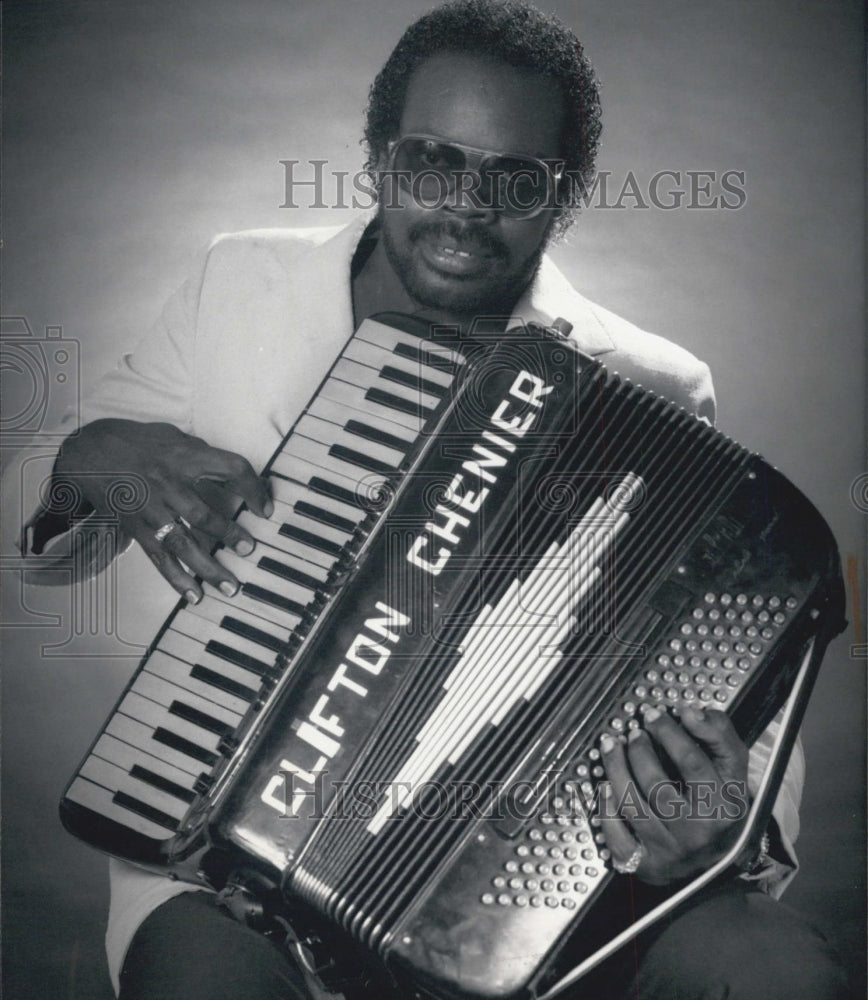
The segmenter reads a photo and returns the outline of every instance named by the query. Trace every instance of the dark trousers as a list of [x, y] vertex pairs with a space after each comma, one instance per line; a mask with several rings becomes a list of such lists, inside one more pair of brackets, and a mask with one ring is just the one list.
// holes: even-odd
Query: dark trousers
[[[691, 907], [624, 949], [565, 995], [570, 1000], [846, 1000], [848, 993], [838, 960], [824, 936], [793, 910], [736, 880], [730, 886], [699, 898]], [[135, 936], [122, 971], [120, 1000], [310, 1000], [313, 995], [289, 955], [262, 936], [236, 922], [210, 895], [196, 892], [179, 895], [152, 913]]]

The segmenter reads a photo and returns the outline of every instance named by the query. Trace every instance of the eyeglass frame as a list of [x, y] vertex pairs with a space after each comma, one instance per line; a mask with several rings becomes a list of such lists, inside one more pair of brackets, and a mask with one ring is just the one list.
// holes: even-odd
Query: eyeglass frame
[[[543, 170], [549, 182], [549, 196], [533, 207], [521, 210], [521, 214], [506, 216], [519, 221], [533, 219], [547, 209], [562, 209], [564, 205], [552, 200], [552, 194], [556, 200], [559, 186], [566, 176], [565, 161], [561, 159], [547, 161], [529, 154], [492, 150], [472, 146], [440, 136], [422, 133], [408, 133], [389, 141], [386, 147], [388, 155], [388, 169], [380, 172], [380, 177], [387, 173], [396, 176], [400, 179], [402, 175], [409, 177], [412, 171], [394, 169], [396, 152], [403, 141], [421, 140], [456, 149], [465, 156], [465, 166], [451, 172], [455, 174], [466, 172], [475, 173], [480, 179], [483, 175], [482, 167], [487, 160], [511, 159], [525, 161]], [[446, 177], [446, 172], [432, 167], [418, 173], [417, 177], [424, 173]], [[497, 204], [489, 206], [476, 206], [497, 211], [507, 211], [504, 205]], [[509, 175], [510, 179], [519, 176], [522, 171], [518, 170]], [[494, 170], [487, 173], [505, 175], [505, 171]], [[473, 154], [475, 162], [468, 162], [468, 154]], [[472, 194], [462, 187], [460, 194]], [[501, 191], [498, 185], [497, 194]]]

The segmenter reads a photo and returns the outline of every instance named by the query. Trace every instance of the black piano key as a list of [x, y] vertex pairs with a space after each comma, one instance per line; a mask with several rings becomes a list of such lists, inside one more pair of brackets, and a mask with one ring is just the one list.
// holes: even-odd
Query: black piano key
[[233, 731], [231, 726], [220, 720], [181, 701], [176, 700], [169, 706], [169, 713], [218, 736], [223, 736]]
[[361, 452], [336, 444], [329, 447], [329, 454], [340, 460], [357, 466], [375, 473], [386, 474], [394, 473], [396, 470], [385, 463]]
[[285, 642], [270, 634], [249, 624], [231, 616], [225, 616], [221, 620], [219, 627], [273, 651], [279, 653], [285, 650]]
[[282, 524], [279, 530], [279, 534], [289, 538], [293, 538], [303, 543], [337, 558], [344, 552], [342, 546], [321, 537], [291, 524]]
[[324, 586], [323, 582], [291, 566], [270, 557], [264, 556], [258, 560], [258, 567], [282, 578], [314, 591], [318, 590]]
[[424, 421], [432, 415], [433, 410], [407, 399], [397, 396], [374, 387], [369, 389], [365, 393], [365, 399], [407, 414]]
[[[284, 576], [279, 577], [269, 570], [264, 568], [256, 561], [257, 555], [250, 558], [243, 558], [232, 552], [223, 551], [219, 553], [218, 560], [231, 572], [242, 585], [256, 585], [269, 592], [273, 590], [279, 593], [284, 600], [291, 600], [292, 604], [302, 609], [306, 608], [316, 597], [316, 588], [312, 589], [293, 582]], [[292, 523], [298, 515], [293, 512], [288, 512], [279, 516], [288, 523]], [[346, 537], [345, 533], [341, 533], [328, 526], [323, 526], [321, 530], [325, 533], [334, 531], [338, 538]], [[293, 566], [293, 558], [289, 556], [281, 562]], [[287, 608], [292, 606], [282, 605]]]
[[362, 510], [368, 510], [371, 504], [357, 491], [348, 489], [318, 476], [313, 476], [308, 483], [308, 488], [314, 492], [357, 507]]
[[260, 676], [264, 676], [271, 671], [270, 665], [217, 640], [209, 640], [204, 649], [211, 654], [245, 669]]
[[129, 773], [131, 777], [135, 778], [188, 803], [192, 803], [196, 797], [194, 792], [175, 783], [166, 778], [147, 769], [138, 764], [134, 764]]
[[192, 677], [249, 703], [253, 702], [257, 696], [257, 692], [251, 688], [224, 676], [208, 668], [197, 664], [193, 666], [190, 673]]
[[[306, 501], [297, 501], [293, 506], [294, 510], [301, 515], [334, 528], [351, 534], [358, 524]], [[319, 585], [318, 581], [314, 581], [314, 587]]]
[[[285, 504], [294, 509], [298, 503], [309, 503], [328, 512], [332, 516], [341, 518], [340, 524], [344, 525], [343, 531], [351, 532], [363, 517], [357, 502], [348, 503], [335, 497], [315, 492], [305, 480], [320, 473], [309, 468], [300, 471], [296, 476], [289, 478], [277, 472], [271, 477], [272, 493], [276, 504]], [[353, 437], [342, 429], [334, 428], [340, 433], [330, 437], [327, 444], [321, 442], [323, 453], [327, 456], [327, 445], [341, 443], [353, 446]], [[400, 453], [372, 444], [365, 447], [371, 450], [378, 449], [377, 457], [385, 461]], [[326, 473], [333, 483], [341, 482], [341, 477], [333, 474], [330, 469]], [[344, 489], [354, 492], [356, 483], [344, 483]], [[280, 507], [278, 507], [276, 517], [281, 518]]]
[[219, 760], [218, 755], [163, 727], [157, 727], [154, 731], [152, 736], [153, 740], [211, 767]]
[[[153, 691], [162, 705], [171, 703], [165, 700], [173, 695], [186, 699], [187, 695], [175, 694], [175, 688], [187, 692], [196, 700], [190, 703], [221, 718], [226, 722], [233, 721], [224, 717], [220, 710], [231, 712], [238, 722], [247, 710], [247, 704], [238, 699], [227, 696], [226, 692], [215, 690], [211, 685], [197, 681], [192, 675], [192, 663], [200, 661], [198, 655], [190, 662], [183, 661], [158, 649], [152, 654], [142, 672], [153, 675], [165, 683], [165, 698], [159, 698], [158, 691]], [[201, 664], [244, 683], [249, 683], [248, 679], [258, 680], [256, 676], [231, 664], [218, 661], [202, 648], [201, 653]], [[212, 703], [218, 711], [212, 711], [207, 703]], [[203, 699], [207, 704], [201, 704], [198, 699]]]
[[303, 616], [306, 608], [295, 601], [253, 583], [244, 583], [241, 588], [242, 592], [250, 598], [299, 616]]
[[392, 366], [387, 365], [378, 372], [382, 378], [434, 396], [444, 396], [447, 389], [439, 384], [415, 374], [406, 372]]
[[428, 351], [406, 342], [398, 342], [393, 349], [393, 353], [409, 360], [417, 361], [421, 364], [453, 375], [459, 370], [459, 366], [450, 359], [446, 352], [442, 353]]
[[380, 429], [363, 423], [352, 418], [343, 426], [345, 430], [364, 439], [385, 445], [405, 453], [410, 449], [407, 441]]
[[155, 823], [170, 830], [177, 830], [179, 823], [176, 819], [122, 791], [116, 791], [111, 798], [114, 803]]
[[396, 431], [405, 431], [415, 436], [421, 431], [424, 420], [417, 414], [397, 410], [389, 405], [379, 403], [376, 398], [368, 395], [370, 391], [383, 391], [371, 386], [359, 387], [338, 380], [325, 383], [321, 394], [331, 403], [340, 404], [343, 410], [342, 417], [345, 418], [347, 409], [355, 410], [367, 419], [391, 425], [396, 425]]

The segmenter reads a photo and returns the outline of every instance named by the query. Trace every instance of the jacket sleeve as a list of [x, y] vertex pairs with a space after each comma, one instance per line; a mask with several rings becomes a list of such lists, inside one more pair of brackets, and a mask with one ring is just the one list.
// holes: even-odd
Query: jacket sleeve
[[[200, 254], [189, 280], [169, 299], [155, 325], [132, 351], [122, 356], [113, 370], [104, 375], [82, 401], [79, 410], [67, 410], [55, 426], [33, 434], [16, 453], [3, 462], [2, 500], [4, 512], [2, 550], [5, 557], [19, 560], [29, 582], [44, 584], [68, 584], [99, 572], [110, 558], [129, 543], [119, 535], [117, 524], [82, 509], [81, 498], [73, 495], [70, 488], [52, 479], [54, 464], [62, 441], [88, 423], [105, 418], [119, 418], [147, 422], [168, 422], [189, 433], [193, 431], [193, 410], [197, 315], [200, 295], [209, 253], [209, 249]], [[135, 504], [144, 484], [132, 482], [122, 484], [116, 494], [118, 511], [126, 504]]]

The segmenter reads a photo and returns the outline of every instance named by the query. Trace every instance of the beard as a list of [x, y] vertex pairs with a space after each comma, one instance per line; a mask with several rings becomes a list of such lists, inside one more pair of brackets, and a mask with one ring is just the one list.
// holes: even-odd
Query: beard
[[404, 252], [396, 241], [380, 209], [380, 228], [388, 261], [411, 298], [422, 306], [462, 315], [508, 315], [523, 292], [538, 271], [543, 253], [551, 234], [551, 228], [531, 255], [517, 264], [513, 262], [509, 246], [485, 225], [472, 222], [460, 223], [452, 219], [421, 219], [408, 229], [405, 237], [411, 246], [423, 239], [447, 238], [459, 248], [482, 255], [489, 259], [495, 273], [466, 276], [451, 274], [438, 282], [432, 281], [425, 268], [413, 254]]

